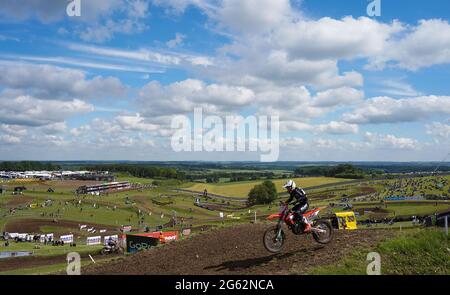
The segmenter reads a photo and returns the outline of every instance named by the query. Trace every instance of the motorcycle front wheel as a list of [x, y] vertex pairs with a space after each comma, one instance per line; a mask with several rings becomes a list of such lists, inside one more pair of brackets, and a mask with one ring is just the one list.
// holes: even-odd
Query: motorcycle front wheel
[[[281, 251], [285, 241], [285, 234], [283, 230], [284, 229], [280, 229], [276, 226], [273, 226], [265, 231], [263, 238], [263, 242], [265, 247], [267, 251], [274, 253], [277, 253]], [[279, 237], [277, 237], [279, 229], [281, 231], [279, 235]]]
[[332, 240], [333, 236], [333, 229], [331, 225], [328, 221], [320, 220], [313, 225], [313, 228], [320, 230], [321, 232], [317, 231], [313, 231], [312, 234], [315, 241], [321, 244], [326, 244], [330, 242]]

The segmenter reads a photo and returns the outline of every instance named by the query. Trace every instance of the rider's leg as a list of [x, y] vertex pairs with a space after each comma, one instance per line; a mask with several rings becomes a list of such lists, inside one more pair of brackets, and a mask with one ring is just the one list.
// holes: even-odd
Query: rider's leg
[[305, 204], [299, 208], [299, 216], [301, 216], [302, 220], [302, 221], [305, 225], [305, 229], [304, 230], [305, 232], [309, 232], [311, 229], [311, 225], [305, 216], [302, 215], [308, 210], [309, 204], [307, 203]]

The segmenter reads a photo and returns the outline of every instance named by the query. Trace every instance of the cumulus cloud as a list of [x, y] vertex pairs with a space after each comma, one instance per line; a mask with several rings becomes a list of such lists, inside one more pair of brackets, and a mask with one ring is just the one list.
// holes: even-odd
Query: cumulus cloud
[[0, 135], [0, 142], [10, 144], [19, 143], [21, 142], [21, 138], [19, 137], [7, 134], [5, 135]]
[[379, 54], [384, 50], [390, 37], [394, 34], [402, 30], [403, 26], [398, 22], [394, 22], [390, 24], [381, 23], [374, 19], [364, 17], [354, 18], [350, 16], [339, 20], [327, 17], [316, 20], [302, 20], [280, 27], [274, 34], [275, 41], [281, 48], [285, 48], [291, 57], [296, 58], [306, 58], [315, 60], [320, 59], [352, 59], [360, 57], [367, 57]]
[[439, 64], [446, 64], [450, 63], [450, 25], [448, 20], [434, 19], [428, 20], [421, 20], [417, 26], [409, 26], [407, 30], [399, 38], [394, 38], [385, 46], [385, 50], [381, 53], [373, 56], [369, 67], [376, 68], [383, 68], [387, 65], [403, 68], [414, 71], [423, 68]]
[[144, 118], [141, 117], [139, 113], [138, 114], [132, 115], [120, 115], [116, 117], [116, 121], [123, 129], [128, 130], [141, 131], [145, 131], [152, 132], [158, 130], [159, 126], [160, 125], [154, 124], [146, 123], [144, 119]]
[[158, 81], [153, 81], [145, 85], [140, 91], [137, 103], [142, 111], [142, 115], [148, 117], [181, 114], [192, 112], [197, 107], [201, 107], [208, 112], [221, 112], [248, 105], [254, 100], [254, 92], [244, 87], [237, 87], [219, 84], [207, 84], [203, 81], [192, 79], [188, 79], [183, 81], [177, 82], [167, 85], [161, 85]]
[[347, 87], [341, 87], [343, 88], [331, 89], [318, 93], [313, 100], [313, 105], [319, 107], [326, 107], [341, 106], [339, 105], [345, 106], [349, 106], [354, 105], [361, 102], [364, 97], [364, 92], [353, 88]]
[[186, 37], [186, 35], [180, 33], [176, 33], [175, 38], [171, 40], [169, 40], [166, 44], [170, 49], [177, 47], [181, 45]]
[[343, 122], [332, 121], [326, 124], [320, 124], [317, 128], [318, 131], [327, 133], [332, 134], [340, 134], [338, 135], [347, 134], [354, 134], [358, 133], [359, 128], [358, 125], [354, 124], [350, 124]]
[[446, 115], [450, 114], [450, 97], [446, 96], [423, 96], [419, 97], [398, 99], [387, 97], [377, 97], [366, 100], [363, 104], [359, 105], [351, 112], [345, 113], [343, 116], [343, 120], [349, 123], [364, 124], [399, 123], [400, 122], [411, 122], [426, 119], [436, 115]]
[[371, 147], [376, 148], [400, 149], [411, 150], [420, 148], [418, 141], [414, 139], [401, 137], [397, 137], [393, 135], [383, 135], [374, 133], [366, 132], [365, 137], [366, 141]]
[[126, 92], [126, 88], [117, 78], [109, 77], [105, 78], [98, 76], [91, 79], [87, 78], [85, 72], [78, 70], [42, 64], [43, 65], [20, 63], [15, 63], [4, 61], [0, 63], [0, 85], [7, 88], [21, 90], [41, 99], [47, 99], [51, 100], [60, 99], [70, 100], [76, 98], [80, 98], [84, 99], [91, 98], [116, 97], [123, 96]]
[[434, 122], [426, 125], [426, 132], [427, 134], [432, 136], [435, 140], [440, 141], [445, 141], [449, 139], [450, 139], [450, 125], [438, 122]]
[[25, 96], [9, 97], [0, 96], [0, 122], [5, 124], [12, 125], [37, 126], [42, 126], [63, 121], [72, 116], [94, 111], [94, 106], [80, 100], [76, 99], [69, 101], [47, 100], [41, 100], [31, 96], [23, 95]]
[[[106, 1], [80, 1], [81, 5], [81, 15], [70, 19], [75, 22], [76, 32], [82, 40], [88, 41], [103, 42], [112, 39], [115, 33], [122, 33], [129, 34], [142, 31], [147, 28], [144, 22], [148, 15], [149, 2], [144, 0], [110, 0]], [[58, 22], [68, 17], [66, 13], [67, 1], [43, 0], [17, 0], [13, 1], [0, 1], [0, 16], [9, 21], [23, 21], [29, 19], [35, 19], [41, 22], [46, 23]], [[113, 14], [116, 17], [112, 20]]]
[[245, 1], [235, 0], [223, 0], [213, 16], [218, 21], [224, 26], [232, 29], [237, 32], [251, 33], [265, 31], [272, 29], [279, 25], [288, 18], [292, 17], [293, 10], [292, 9], [289, 0], [280, 0], [276, 1], [268, 0], [249, 0]]
[[255, 93], [256, 97], [254, 103], [258, 108], [258, 113], [265, 115], [276, 115], [280, 116], [281, 120], [286, 122], [281, 124], [282, 130], [306, 130], [306, 125], [301, 123], [307, 123], [312, 119], [322, 117], [329, 113], [334, 111], [339, 107], [357, 105], [361, 103], [364, 96], [363, 92], [349, 87], [332, 89], [319, 92], [312, 94], [305, 86], [300, 87], [271, 87], [267, 89], [263, 89]]

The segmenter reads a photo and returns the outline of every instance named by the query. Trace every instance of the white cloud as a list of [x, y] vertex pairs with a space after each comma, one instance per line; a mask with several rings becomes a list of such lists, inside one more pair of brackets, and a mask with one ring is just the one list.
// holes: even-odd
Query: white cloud
[[343, 120], [349, 123], [368, 124], [393, 123], [402, 122], [412, 122], [430, 118], [430, 117], [438, 115], [446, 115], [450, 114], [450, 97], [446, 96], [422, 96], [411, 98], [395, 99], [388, 97], [377, 97], [366, 100], [363, 104], [357, 106], [352, 112], [346, 113], [343, 116]]
[[16, 136], [21, 137], [25, 136], [28, 132], [26, 127], [18, 125], [0, 124], [0, 131], [2, 131], [7, 134]]
[[318, 131], [327, 133], [332, 134], [336, 134], [340, 135], [345, 134], [354, 134], [358, 133], [359, 128], [358, 125], [354, 124], [350, 124], [343, 122], [332, 121], [326, 124], [320, 124], [319, 126], [315, 127], [314, 126], [314, 130], [318, 130]]
[[149, 63], [149, 65], [154, 64], [164, 66], [172, 66], [213, 65], [214, 63], [210, 57], [200, 55], [179, 53], [174, 51], [170, 51], [158, 49], [148, 49], [144, 48], [136, 50], [129, 50], [114, 48], [69, 43], [65, 46], [71, 50], [95, 55], [101, 58], [114, 58], [118, 61], [130, 60]]
[[186, 35], [180, 33], [176, 33], [175, 38], [171, 40], [169, 40], [166, 44], [168, 47], [172, 49], [179, 46], [183, 44], [183, 42], [186, 37]]
[[223, 0], [218, 8], [214, 17], [224, 26], [230, 28], [234, 31], [239, 32], [251, 33], [260, 32], [265, 32], [276, 27], [282, 23], [287, 19], [291, 18], [293, 12], [289, 0], [279, 0], [275, 1], [269, 0], [249, 0], [245, 1], [235, 0]]
[[[144, 21], [148, 16], [148, 10], [149, 2], [144, 0], [119, 0], [97, 1], [84, 1], [81, 2], [81, 16], [70, 19], [76, 24], [72, 26], [81, 39], [87, 41], [103, 42], [112, 39], [115, 33], [122, 33], [129, 34], [142, 31], [147, 28]], [[59, 22], [68, 17], [66, 13], [67, 1], [43, 0], [17, 0], [13, 1], [0, 1], [0, 16], [8, 20], [16, 20], [23, 21], [29, 19], [36, 19], [44, 23]]]
[[428, 67], [439, 64], [446, 64], [450, 63], [450, 25], [448, 20], [433, 19], [421, 20], [417, 26], [409, 26], [408, 30], [400, 37], [392, 39], [381, 54], [376, 55], [371, 58], [370, 68], [382, 68], [389, 65], [415, 71], [421, 68]]
[[382, 148], [407, 150], [411, 150], [420, 148], [418, 141], [414, 139], [401, 137], [397, 137], [393, 135], [382, 135], [374, 133], [366, 132], [365, 134], [366, 142], [374, 148]]
[[230, 110], [250, 104], [254, 98], [254, 92], [244, 87], [234, 87], [226, 85], [214, 84], [207, 84], [200, 80], [189, 79], [163, 86], [158, 81], [153, 81], [145, 85], [140, 91], [137, 103], [142, 111], [142, 115], [149, 117], [169, 115], [182, 114], [192, 112], [197, 107], [202, 107], [207, 112], [218, 112]]
[[343, 88], [331, 89], [318, 93], [313, 100], [313, 105], [319, 107], [327, 107], [340, 106], [340, 105], [344, 106], [348, 106], [356, 104], [361, 102], [364, 97], [364, 92], [353, 88], [347, 87], [341, 87]]
[[340, 20], [327, 17], [316, 20], [310, 20], [294, 22], [288, 25], [282, 26], [274, 33], [274, 41], [282, 48], [286, 49], [292, 58], [306, 58], [315, 60], [326, 59], [353, 59], [359, 57], [367, 57], [379, 54], [385, 49], [387, 42], [392, 35], [402, 30], [402, 25], [396, 21], [391, 24], [384, 24], [370, 18], [362, 17], [356, 19], [349, 16]]
[[434, 122], [430, 124], [425, 125], [427, 130], [426, 133], [429, 135], [433, 136], [435, 140], [440, 141], [445, 141], [449, 139], [450, 139], [450, 126], [449, 124], [445, 124], [438, 122]]
[[84, 71], [59, 67], [48, 65], [39, 65], [23, 63], [15, 63], [7, 61], [0, 61], [0, 86], [8, 88], [26, 91], [36, 97], [43, 99], [63, 99], [70, 100], [76, 98], [88, 98], [117, 97], [124, 95], [126, 92], [126, 88], [117, 78], [109, 77], [105, 78], [98, 76], [88, 80]]
[[7, 135], [0, 135], [0, 142], [10, 144], [19, 143], [21, 142], [21, 138], [16, 136], [5, 134]]
[[411, 85], [401, 80], [397, 80], [393, 79], [391, 80], [384, 80], [380, 83], [382, 87], [380, 90], [380, 92], [390, 95], [399, 96], [407, 96], [411, 97], [416, 96], [420, 96], [424, 94], [418, 91]]
[[29, 96], [24, 96], [10, 97], [0, 96], [0, 122], [10, 125], [38, 126], [42, 126], [63, 121], [72, 116], [94, 111], [94, 106], [77, 99], [69, 101], [47, 100], [42, 100]]
[[280, 140], [280, 145], [281, 147], [290, 148], [297, 148], [305, 146], [305, 141], [303, 138], [297, 137], [287, 137], [289, 138], [284, 138]]
[[141, 117], [139, 113], [135, 115], [120, 115], [115, 118], [116, 122], [124, 129], [126, 130], [143, 131], [153, 132], [159, 129], [159, 125], [147, 123], [145, 122], [144, 118]]
[[52, 135], [65, 132], [67, 130], [67, 126], [66, 122], [58, 122], [54, 123], [41, 127], [42, 130], [45, 134]]

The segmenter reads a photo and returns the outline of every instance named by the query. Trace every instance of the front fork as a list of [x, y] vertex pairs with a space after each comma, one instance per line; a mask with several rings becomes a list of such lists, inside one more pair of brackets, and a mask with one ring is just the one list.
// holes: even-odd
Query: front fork
[[281, 238], [282, 228], [282, 220], [279, 220], [277, 224], [277, 229], [276, 240], [279, 241], [282, 237]]

